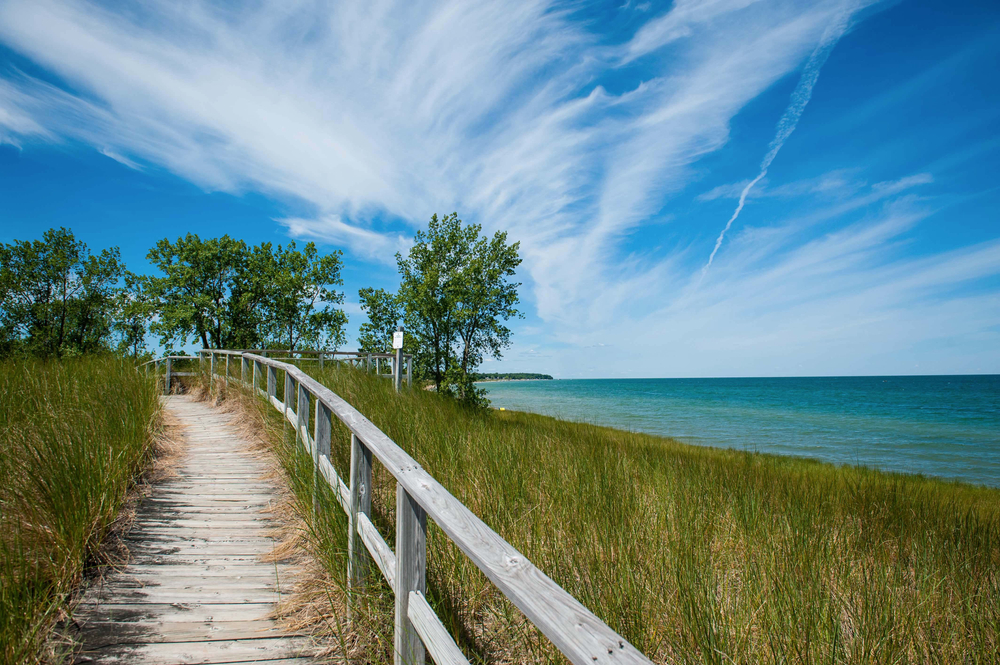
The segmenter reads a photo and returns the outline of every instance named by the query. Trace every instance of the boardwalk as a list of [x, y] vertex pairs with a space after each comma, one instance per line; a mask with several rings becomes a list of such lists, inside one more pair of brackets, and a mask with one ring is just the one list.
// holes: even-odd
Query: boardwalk
[[275, 485], [262, 477], [266, 467], [248, 452], [248, 444], [237, 436], [228, 416], [183, 396], [166, 397], [166, 408], [183, 423], [186, 448], [181, 454], [176, 476], [157, 484], [150, 497], [143, 501], [127, 541], [132, 556], [126, 568], [107, 577], [103, 585], [89, 590], [75, 614], [84, 648], [76, 662], [155, 664], [269, 662], [273, 663], [307, 663], [308, 641], [282, 633], [270, 617], [282, 593], [287, 593], [291, 583], [289, 566], [260, 560], [274, 548], [267, 506], [275, 500]]

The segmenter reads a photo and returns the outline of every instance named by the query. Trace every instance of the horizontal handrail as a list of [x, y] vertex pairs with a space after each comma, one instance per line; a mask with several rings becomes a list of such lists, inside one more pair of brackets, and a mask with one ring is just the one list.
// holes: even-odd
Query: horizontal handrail
[[153, 363], [158, 363], [168, 359], [173, 360], [200, 360], [200, 356], [192, 356], [172, 355], [170, 356], [165, 356], [153, 359], [145, 362], [137, 366], [141, 367]]
[[[352, 405], [294, 365], [252, 353], [212, 350], [203, 352], [242, 356], [239, 382], [262, 395], [289, 420], [311, 454], [319, 472], [328, 481], [382, 574], [393, 589], [397, 599], [396, 631], [397, 651], [413, 649], [408, 636], [400, 642], [400, 631], [408, 630], [400, 620], [400, 612], [438, 662], [466, 662], [452, 658], [457, 649], [436, 644], [444, 631], [428, 625], [430, 618], [421, 593], [409, 611], [411, 592], [422, 592], [423, 571], [411, 568], [422, 564], [423, 554], [412, 560], [413, 548], [423, 549], [426, 535], [421, 535], [420, 515], [407, 508], [406, 523], [401, 522], [407, 501], [415, 503], [503, 593], [572, 662], [578, 665], [609, 663], [650, 664], [649, 660], [488, 526]], [[353, 458], [350, 489], [340, 479], [323, 448], [329, 451], [330, 427], [319, 422], [322, 411], [337, 418], [349, 429], [363, 449], [376, 458], [397, 481], [397, 549], [394, 554], [356, 502], [356, 491], [371, 491], [355, 485]], [[309, 434], [309, 395], [316, 399], [316, 436]], [[285, 373], [284, 403], [276, 398], [277, 370]], [[267, 366], [267, 390], [258, 387], [257, 375]], [[403, 559], [399, 560], [401, 546], [406, 547]]]
[[[384, 358], [391, 359], [395, 357], [395, 354], [386, 352], [372, 352], [372, 353], [356, 351], [290, 351], [286, 349], [251, 350], [234, 350], [212, 349], [206, 348], [198, 352], [203, 354], [212, 353], [219, 355], [242, 356], [247, 354], [254, 355], [260, 355], [264, 352], [269, 353], [284, 353], [318, 355], [323, 355], [332, 359], [338, 356], [343, 356], [360, 359], [370, 358]], [[413, 354], [403, 354], [403, 357], [408, 359], [413, 357]], [[270, 360], [281, 360], [278, 358], [274, 358], [267, 356], [263, 356]]]

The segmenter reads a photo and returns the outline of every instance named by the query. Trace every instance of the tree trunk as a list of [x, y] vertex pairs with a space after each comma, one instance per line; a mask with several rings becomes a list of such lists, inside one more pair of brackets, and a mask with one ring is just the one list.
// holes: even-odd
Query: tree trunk
[[65, 330], [66, 306], [68, 283], [68, 276], [64, 274], [62, 293], [62, 303], [60, 319], [60, 324], [58, 342], [55, 349], [57, 353], [61, 350], [63, 342]]

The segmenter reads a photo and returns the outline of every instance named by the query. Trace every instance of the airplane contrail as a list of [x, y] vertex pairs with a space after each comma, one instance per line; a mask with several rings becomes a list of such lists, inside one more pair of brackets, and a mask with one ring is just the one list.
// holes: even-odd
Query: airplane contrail
[[799, 82], [792, 94], [790, 103], [778, 124], [775, 136], [769, 145], [769, 149], [761, 163], [759, 174], [745, 186], [741, 193], [737, 207], [718, 237], [707, 263], [702, 270], [702, 278], [707, 273], [723, 241], [724, 237], [738, 217], [744, 206], [748, 195], [753, 186], [762, 179], [784, 143], [794, 131], [803, 112], [810, 99], [820, 71], [836, 44], [846, 31], [850, 12], [843, 12], [825, 31], [819, 43], [807, 62]]

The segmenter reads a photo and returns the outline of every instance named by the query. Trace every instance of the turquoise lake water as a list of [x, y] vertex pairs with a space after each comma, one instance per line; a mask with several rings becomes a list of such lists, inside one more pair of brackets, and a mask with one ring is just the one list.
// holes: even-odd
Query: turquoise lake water
[[551, 380], [484, 383], [493, 406], [678, 438], [689, 443], [814, 458], [839, 464], [862, 465], [1000, 487], [1000, 375], [980, 376], [849, 377], [722, 379], [625, 379]]

